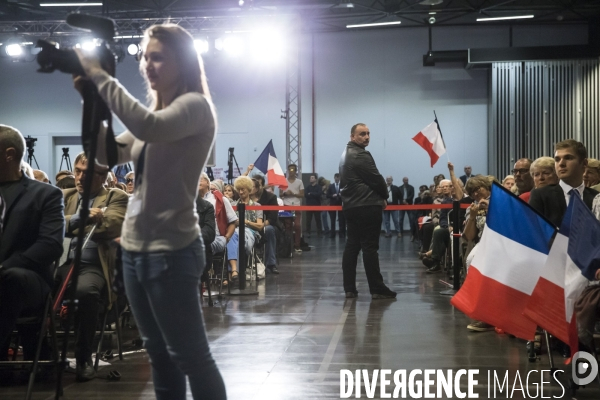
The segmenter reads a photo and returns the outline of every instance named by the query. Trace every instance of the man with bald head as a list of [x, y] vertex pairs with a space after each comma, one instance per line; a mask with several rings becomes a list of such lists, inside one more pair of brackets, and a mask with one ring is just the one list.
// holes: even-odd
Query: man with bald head
[[[21, 167], [25, 146], [25, 140], [19, 131], [9, 126], [0, 125], [0, 195], [4, 203], [4, 224], [0, 237], [0, 360], [6, 360], [9, 338], [15, 326], [18, 317], [23, 313], [41, 315], [46, 298], [53, 284], [52, 263], [61, 256], [63, 249], [64, 220], [62, 192], [55, 187], [29, 178], [22, 172]], [[35, 347], [35, 332], [23, 332], [24, 358], [33, 360]]]

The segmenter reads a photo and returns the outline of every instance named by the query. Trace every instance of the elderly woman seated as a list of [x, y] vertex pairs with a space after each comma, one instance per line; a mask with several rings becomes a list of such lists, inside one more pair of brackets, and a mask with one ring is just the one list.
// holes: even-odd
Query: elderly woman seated
[[[555, 168], [555, 160], [551, 157], [540, 157], [532, 162], [530, 168], [530, 174], [533, 178], [534, 182], [534, 188], [537, 189], [549, 185], [557, 184], [559, 181]], [[527, 192], [520, 196], [520, 198], [528, 202], [531, 192]]]
[[[250, 254], [255, 243], [260, 237], [259, 232], [264, 228], [263, 217], [263, 211], [259, 210], [246, 210], [245, 215], [245, 246], [246, 254]], [[250, 198], [258, 189], [258, 183], [247, 176], [240, 176], [234, 181], [234, 186], [240, 197], [236, 205], [243, 204], [250, 206], [261, 205]], [[228, 258], [231, 268], [231, 279], [233, 283], [238, 280], [238, 271], [237, 264], [239, 244], [239, 228], [236, 228], [233, 236], [227, 245]], [[239, 219], [239, 210], [236, 213]]]
[[585, 187], [590, 187], [600, 192], [600, 161], [596, 159], [592, 158], [588, 158], [588, 163], [586, 167], [584, 172], [583, 179]]

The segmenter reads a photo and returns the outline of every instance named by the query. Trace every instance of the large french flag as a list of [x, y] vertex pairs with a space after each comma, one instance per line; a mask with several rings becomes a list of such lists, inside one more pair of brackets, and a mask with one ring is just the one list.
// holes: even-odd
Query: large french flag
[[287, 180], [277, 159], [274, 150], [273, 145], [271, 140], [253, 165], [267, 176], [267, 181], [269, 185], [277, 186], [284, 190], [288, 188]]
[[583, 202], [579, 196], [572, 195], [559, 230], [552, 245], [549, 256], [527, 306], [524, 313], [541, 327], [570, 346], [572, 355], [577, 352], [578, 346], [577, 324], [574, 314], [574, 306], [577, 299], [587, 285], [589, 281], [594, 280], [595, 271], [600, 267], [600, 223], [594, 216]]
[[411, 138], [429, 154], [431, 161], [431, 167], [433, 167], [441, 155], [443, 155], [446, 151], [445, 145], [438, 124], [436, 120], [423, 129], [415, 136]]
[[451, 300], [452, 304], [471, 318], [485, 322], [523, 339], [534, 340], [536, 325], [531, 319], [524, 316], [523, 312], [535, 287], [550, 250], [550, 243], [556, 229], [528, 205], [495, 182], [492, 188], [485, 228], [463, 286]]

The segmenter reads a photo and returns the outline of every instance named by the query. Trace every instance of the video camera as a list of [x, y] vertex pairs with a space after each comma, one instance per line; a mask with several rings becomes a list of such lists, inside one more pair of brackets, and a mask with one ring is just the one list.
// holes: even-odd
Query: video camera
[[[66, 21], [68, 25], [89, 31], [97, 38], [101, 40], [101, 45], [96, 49], [102, 68], [112, 76], [115, 76], [116, 62], [116, 56], [110, 47], [115, 35], [115, 25], [112, 19], [76, 13], [72, 13], [67, 16]], [[75, 51], [71, 49], [57, 49], [54, 43], [44, 40], [38, 40], [37, 45], [41, 50], [37, 57], [37, 61], [40, 66], [39, 72], [46, 73], [50, 73], [56, 70], [66, 73], [84, 76], [85, 74]]]
[[25, 139], [26, 143], [26, 147], [29, 149], [33, 149], [34, 145], [35, 147], [35, 143], [38, 139], [37, 138], [33, 138], [28, 135]]

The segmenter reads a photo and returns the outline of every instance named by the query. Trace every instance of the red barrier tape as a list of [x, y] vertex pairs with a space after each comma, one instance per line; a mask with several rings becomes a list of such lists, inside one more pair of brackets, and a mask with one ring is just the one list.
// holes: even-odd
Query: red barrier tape
[[[341, 211], [343, 206], [246, 206], [246, 210], [280, 211]], [[420, 210], [443, 209], [453, 209], [453, 204], [430, 204], [428, 205], [388, 205], [385, 209], [386, 211], [403, 210]], [[459, 208], [465, 209], [469, 207], [469, 204], [461, 204]], [[238, 208], [234, 205], [232, 209], [236, 210]]]

